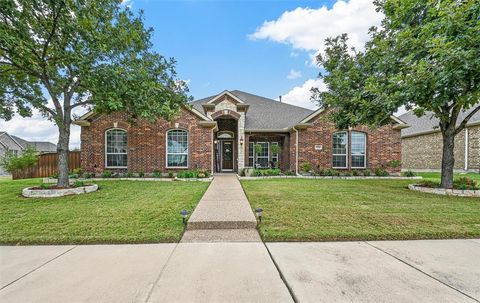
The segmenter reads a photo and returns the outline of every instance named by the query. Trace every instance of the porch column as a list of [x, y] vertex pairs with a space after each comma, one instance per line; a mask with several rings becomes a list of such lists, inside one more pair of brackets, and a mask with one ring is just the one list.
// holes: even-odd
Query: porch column
[[[238, 134], [237, 139], [238, 152], [237, 155], [238, 171], [244, 168], [245, 166], [245, 147], [247, 143], [246, 144], [245, 133], [245, 112], [239, 112], [240, 116], [240, 117], [237, 124], [238, 125], [237, 134]], [[244, 143], [240, 145], [240, 140], [243, 138]]]

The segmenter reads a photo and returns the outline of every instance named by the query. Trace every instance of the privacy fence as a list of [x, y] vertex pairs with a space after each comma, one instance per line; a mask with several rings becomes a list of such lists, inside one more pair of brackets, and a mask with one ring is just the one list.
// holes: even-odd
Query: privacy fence
[[[58, 170], [57, 166], [58, 154], [56, 153], [47, 153], [39, 155], [37, 164], [33, 166], [23, 170], [19, 170], [12, 173], [12, 177], [14, 180], [17, 179], [36, 178], [43, 177], [49, 177], [55, 174]], [[80, 168], [80, 151], [70, 151], [69, 154], [69, 167], [70, 171], [77, 168]]]

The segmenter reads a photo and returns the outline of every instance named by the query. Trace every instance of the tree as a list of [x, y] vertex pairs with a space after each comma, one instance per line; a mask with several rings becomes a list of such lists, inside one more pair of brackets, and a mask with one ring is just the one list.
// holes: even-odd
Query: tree
[[93, 108], [98, 112], [107, 113], [118, 111], [127, 112], [133, 123], [137, 119], [145, 119], [153, 121], [159, 117], [170, 119], [188, 99], [185, 83], [176, 79], [175, 60], [165, 58], [152, 50], [151, 38], [152, 30], [144, 27], [142, 12], [135, 14], [119, 0], [96, 1], [92, 0], [5, 0], [0, 2], [0, 118], [8, 120], [15, 114], [31, 117], [33, 108], [39, 110], [45, 118], [54, 122], [58, 126], [59, 138], [57, 147], [58, 155], [59, 186], [68, 186], [68, 152], [73, 109], [80, 107]]
[[[477, 0], [375, 0], [376, 8], [385, 15], [380, 28], [370, 29], [371, 40], [365, 44], [365, 51], [361, 52], [347, 47], [347, 34], [326, 40], [326, 52], [316, 58], [326, 71], [320, 75], [329, 89], [325, 92], [313, 89], [313, 98], [322, 106], [336, 107], [333, 118], [339, 128], [363, 124], [377, 126], [389, 123], [389, 117], [403, 105], [420, 117], [430, 111], [439, 121], [439, 126], [443, 139], [441, 186], [445, 188], [451, 188], [453, 184], [454, 150], [454, 137], [463, 130], [471, 117], [480, 110], [479, 97], [480, 91], [480, 4]], [[457, 121], [460, 113], [467, 110], [471, 112], [461, 121]]]
[[18, 170], [23, 170], [29, 167], [36, 165], [38, 161], [38, 156], [39, 154], [35, 148], [29, 145], [20, 155], [10, 150], [7, 150], [4, 156], [0, 158], [0, 164], [7, 172], [12, 173]]

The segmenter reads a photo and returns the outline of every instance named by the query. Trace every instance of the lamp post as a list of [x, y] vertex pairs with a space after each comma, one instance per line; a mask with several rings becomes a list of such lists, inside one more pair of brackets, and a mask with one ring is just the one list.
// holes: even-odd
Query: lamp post
[[255, 211], [256, 215], [258, 218], [260, 223], [262, 222], [263, 210], [262, 208], [256, 208]]
[[186, 219], [189, 213], [187, 210], [183, 209], [180, 213], [182, 216], [183, 225], [184, 224], [186, 224]]

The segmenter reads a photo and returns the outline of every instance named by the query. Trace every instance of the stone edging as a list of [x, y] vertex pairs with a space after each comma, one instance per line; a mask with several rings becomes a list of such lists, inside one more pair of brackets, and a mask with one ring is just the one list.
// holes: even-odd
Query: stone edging
[[237, 175], [240, 180], [249, 180], [272, 179], [331, 179], [354, 180], [366, 180], [371, 179], [394, 180], [417, 180], [424, 179], [420, 176], [411, 177], [393, 176], [384, 176], [386, 177], [378, 176], [300, 176], [254, 176], [249, 177], [243, 176], [239, 176]]
[[69, 195], [75, 195], [93, 192], [98, 190], [98, 184], [92, 184], [84, 186], [75, 188], [55, 189], [35, 189], [27, 188], [23, 189], [22, 194], [24, 197], [31, 198], [42, 198], [59, 197]]
[[[161, 181], [165, 182], [178, 181], [192, 182], [190, 181], [209, 182], [213, 181], [213, 177], [205, 178], [151, 178], [148, 177], [144, 178], [91, 178], [85, 179], [87, 178], [82, 178], [70, 179], [73, 180], [77, 180], [86, 182], [91, 181], [112, 181], [116, 180], [127, 181]], [[43, 181], [45, 183], [56, 183], [58, 179], [52, 178], [44, 178]]]
[[454, 189], [436, 188], [424, 187], [413, 184], [408, 185], [408, 187], [411, 190], [427, 193], [435, 194], [440, 195], [458, 196], [467, 197], [480, 197], [480, 190], [464, 190]]

